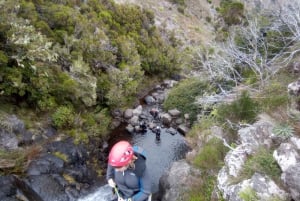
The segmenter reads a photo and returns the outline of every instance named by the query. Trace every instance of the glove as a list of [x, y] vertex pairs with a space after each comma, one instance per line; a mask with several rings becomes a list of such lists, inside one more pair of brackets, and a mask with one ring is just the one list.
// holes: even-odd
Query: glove
[[108, 181], [108, 185], [113, 188], [117, 187], [116, 186], [116, 184], [113, 179], [109, 179]]

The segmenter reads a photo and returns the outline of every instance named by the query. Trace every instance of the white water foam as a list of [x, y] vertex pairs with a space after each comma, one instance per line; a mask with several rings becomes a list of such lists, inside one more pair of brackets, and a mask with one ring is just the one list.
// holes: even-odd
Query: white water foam
[[81, 198], [80, 198], [76, 201], [111, 201], [114, 197], [114, 195], [112, 193], [112, 189], [109, 185], [105, 185], [98, 188], [95, 192], [91, 193], [85, 197]]

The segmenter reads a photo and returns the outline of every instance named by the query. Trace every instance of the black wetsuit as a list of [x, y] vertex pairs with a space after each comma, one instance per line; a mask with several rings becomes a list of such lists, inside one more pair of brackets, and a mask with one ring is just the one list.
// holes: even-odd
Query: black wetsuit
[[107, 170], [106, 179], [108, 180], [112, 178], [117, 185], [118, 190], [120, 195], [124, 198], [130, 198], [134, 201], [146, 201], [151, 193], [151, 182], [149, 172], [146, 166], [146, 158], [143, 152], [144, 152], [142, 148], [134, 146], [134, 153], [137, 158], [135, 162], [135, 168], [133, 169], [129, 168], [124, 171], [116, 171], [113, 166], [108, 165]]

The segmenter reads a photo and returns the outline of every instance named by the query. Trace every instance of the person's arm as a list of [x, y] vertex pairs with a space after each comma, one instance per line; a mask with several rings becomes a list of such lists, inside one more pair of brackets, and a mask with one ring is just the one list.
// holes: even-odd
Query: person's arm
[[114, 181], [114, 171], [115, 171], [113, 167], [112, 166], [108, 164], [106, 174], [106, 179], [110, 187], [111, 186], [113, 189], [116, 185]]
[[139, 188], [139, 192], [135, 193], [131, 199], [133, 200], [131, 201], [143, 201], [150, 196], [151, 192], [151, 182], [150, 178], [151, 178], [146, 166], [146, 168], [142, 177], [139, 178], [140, 182], [139, 180], [140, 185]]

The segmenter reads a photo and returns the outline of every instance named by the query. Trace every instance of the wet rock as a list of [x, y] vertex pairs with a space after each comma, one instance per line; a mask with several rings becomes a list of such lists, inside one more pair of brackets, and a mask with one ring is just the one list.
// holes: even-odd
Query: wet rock
[[45, 135], [49, 138], [53, 137], [57, 134], [57, 130], [55, 128], [51, 127], [47, 128], [46, 128], [44, 132], [45, 132]]
[[144, 111], [143, 110], [142, 114], [139, 115], [139, 119], [142, 120], [146, 120], [148, 117], [147, 113]]
[[180, 111], [176, 109], [171, 109], [173, 110], [169, 110], [168, 112], [171, 116], [175, 118], [179, 116], [180, 116], [181, 112]]
[[124, 118], [126, 119], [130, 119], [133, 115], [133, 109], [126, 109], [124, 113]]
[[129, 123], [126, 127], [126, 129], [129, 133], [133, 133], [134, 131], [134, 127], [130, 124]]
[[139, 117], [137, 116], [133, 116], [128, 122], [133, 126], [138, 126], [139, 124]]
[[134, 116], [138, 116], [142, 114], [142, 109], [143, 111], [142, 105], [138, 105], [132, 112]]
[[0, 199], [1, 201], [10, 198], [8, 197], [13, 197], [16, 193], [17, 190], [13, 183], [14, 183], [14, 177], [12, 176], [0, 176]]
[[75, 145], [72, 140], [71, 138], [70, 138], [65, 141], [56, 141], [51, 143], [47, 145], [46, 150], [46, 151], [51, 153], [58, 152], [64, 154], [66, 157], [67, 155], [67, 161], [64, 162], [69, 165], [72, 164], [84, 164], [87, 158], [87, 150], [82, 146], [84, 145]]
[[113, 113], [111, 113], [114, 118], [118, 118], [122, 117], [122, 113], [121, 109], [115, 109], [111, 112]]
[[75, 167], [71, 168], [67, 168], [64, 170], [64, 174], [66, 174], [70, 176], [80, 183], [84, 183], [91, 184], [93, 183], [96, 176], [94, 172], [86, 165], [82, 165]]
[[79, 191], [73, 188], [68, 188], [70, 187], [66, 188], [65, 193], [66, 191], [66, 193], [70, 199], [70, 201], [74, 201], [78, 200], [79, 196], [80, 198], [80, 193], [78, 192]]
[[169, 126], [170, 126], [171, 122], [172, 122], [172, 118], [170, 114], [166, 113], [165, 113], [161, 115], [161, 120], [164, 125]]
[[165, 99], [165, 95], [163, 91], [160, 93], [156, 93], [153, 95], [156, 100], [156, 101], [158, 104], [162, 104], [163, 103]]
[[33, 136], [32, 132], [28, 131], [27, 131], [22, 135], [22, 139], [19, 141], [18, 146], [27, 146], [31, 144], [32, 144], [33, 140]]
[[31, 188], [41, 197], [42, 201], [70, 201], [69, 197], [67, 195], [64, 191], [64, 187], [59, 184], [51, 175], [40, 175], [38, 176], [30, 176], [30, 177], [26, 179], [26, 181]]
[[178, 125], [182, 124], [184, 122], [182, 118], [178, 118], [176, 119], [175, 120], [175, 124]]
[[178, 126], [177, 130], [183, 135], [184, 135], [189, 132], [189, 128], [187, 127], [183, 124], [182, 124]]
[[18, 148], [19, 140], [18, 142], [17, 136], [13, 133], [8, 132], [4, 130], [0, 130], [0, 148], [6, 150], [14, 150]]
[[45, 155], [31, 162], [27, 170], [27, 174], [30, 175], [52, 174], [55, 173], [62, 173], [63, 171], [64, 165], [64, 161], [61, 159], [51, 154], [45, 154]]
[[155, 104], [156, 101], [154, 97], [153, 96], [147, 95], [144, 100], [145, 100], [145, 101], [147, 105], [151, 105]]
[[[0, 199], [2, 200], [0, 201], [20, 201], [20, 199], [18, 198], [14, 199], [16, 198], [5, 197], [7, 198], [4, 197]], [[25, 199], [24, 201], [26, 201]]]
[[111, 123], [111, 128], [114, 129], [121, 125], [121, 121], [118, 119], [113, 119]]
[[172, 128], [167, 129], [166, 132], [171, 134], [172, 135], [178, 134], [177, 133], [176, 129], [175, 129], [171, 127]]
[[10, 127], [12, 132], [16, 133], [17, 134], [21, 134], [25, 129], [25, 125], [23, 121], [18, 118], [16, 117], [18, 116], [13, 115], [9, 115], [6, 120], [8, 122], [9, 122]]

